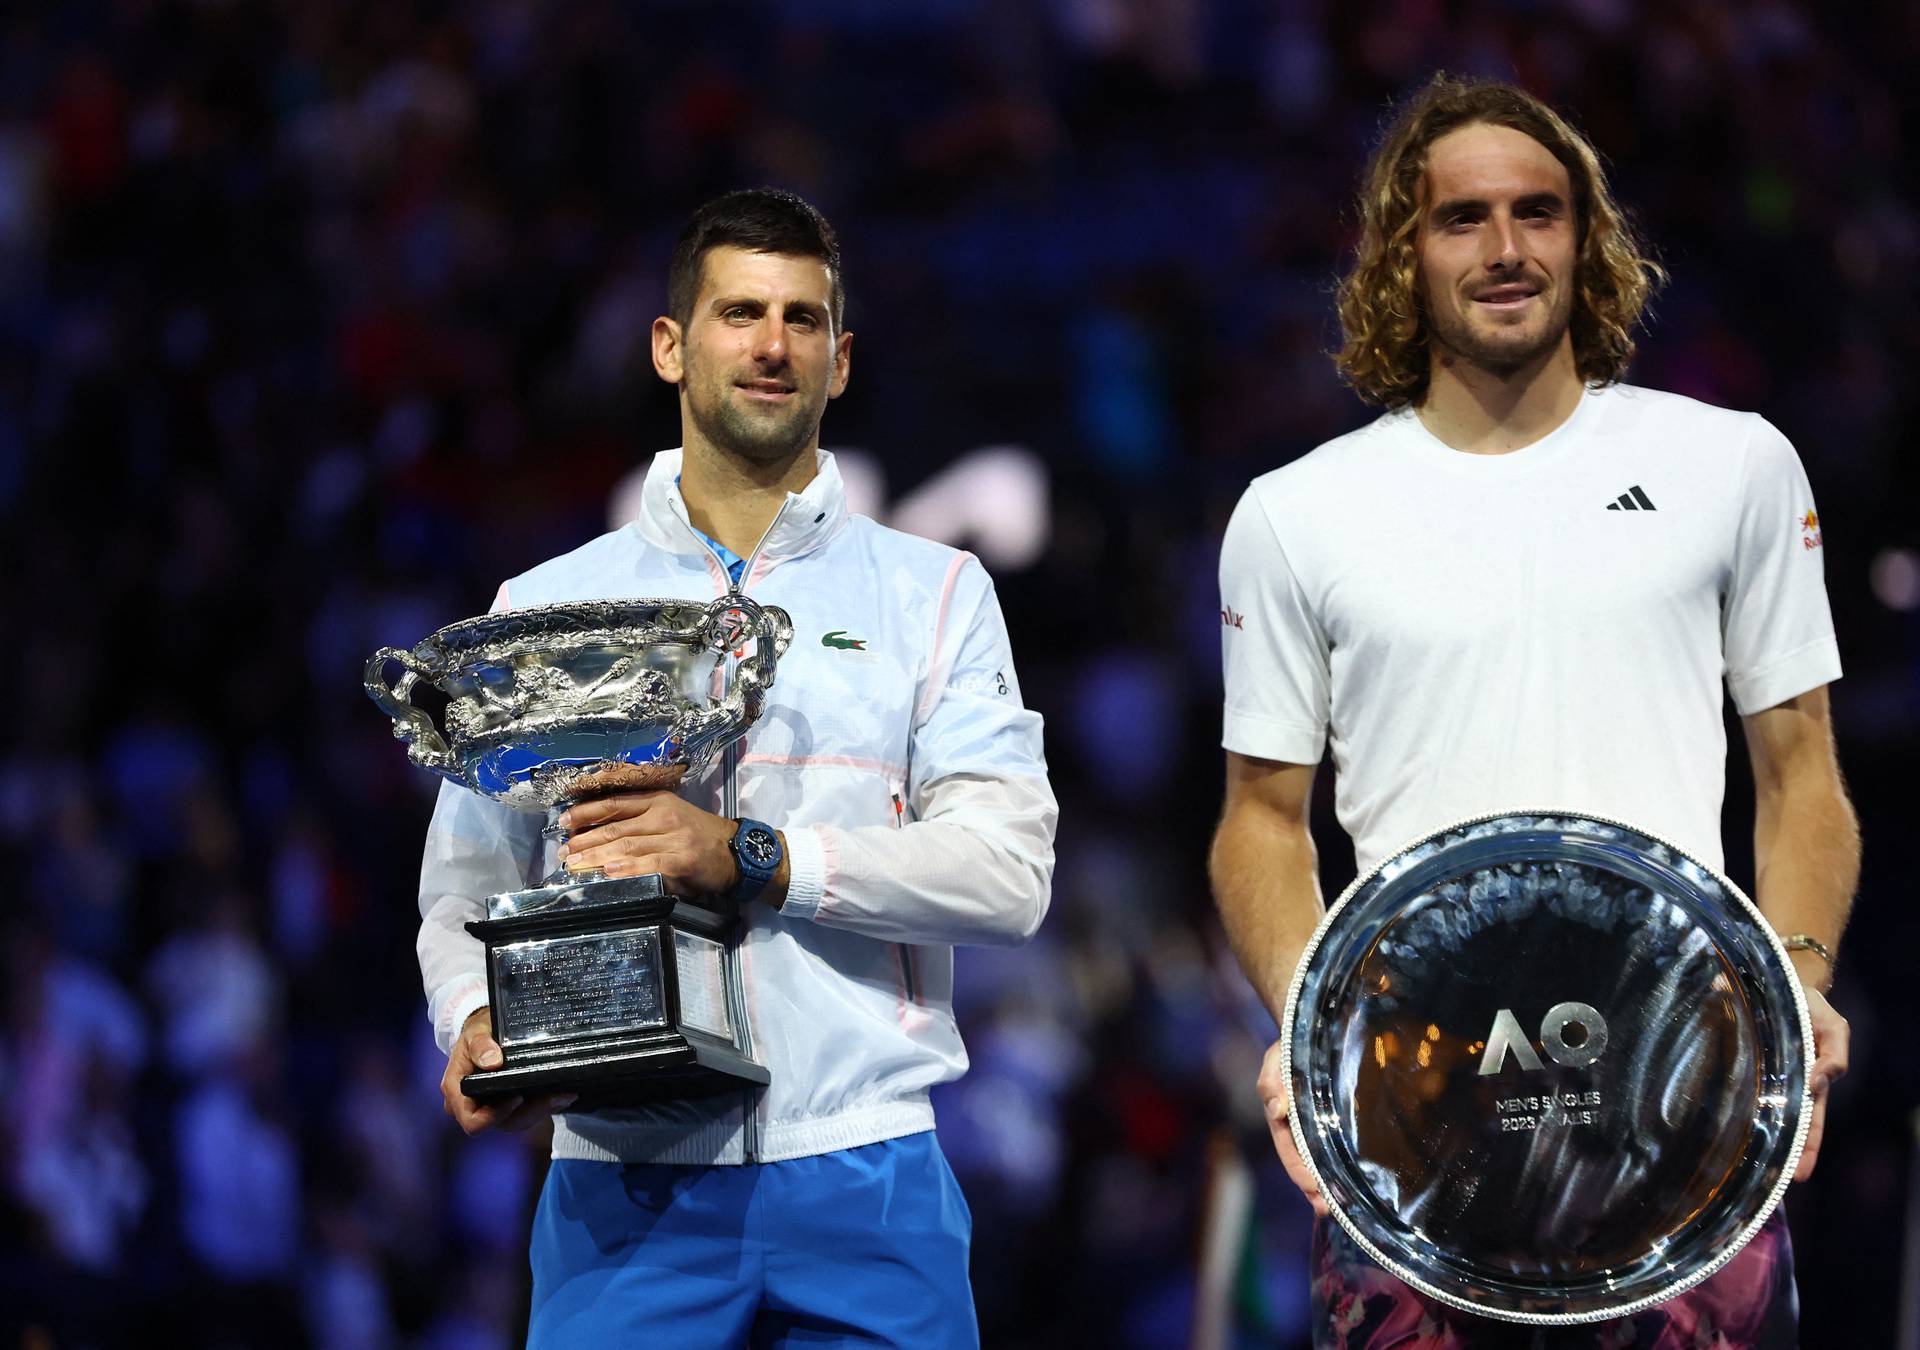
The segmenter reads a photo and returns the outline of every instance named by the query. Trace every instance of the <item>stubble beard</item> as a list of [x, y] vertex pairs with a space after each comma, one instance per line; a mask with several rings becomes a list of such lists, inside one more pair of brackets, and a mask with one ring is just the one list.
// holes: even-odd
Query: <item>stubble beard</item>
[[782, 412], [771, 410], [758, 415], [740, 407], [732, 398], [733, 383], [724, 380], [713, 385], [711, 399], [690, 398], [690, 412], [703, 437], [724, 453], [760, 467], [790, 462], [815, 444], [823, 407], [812, 406], [794, 394], [792, 406]]
[[1556, 292], [1547, 320], [1537, 337], [1521, 339], [1499, 331], [1489, 335], [1454, 308], [1433, 306], [1432, 337], [1437, 356], [1449, 356], [1498, 376], [1511, 376], [1555, 349], [1569, 330], [1571, 314], [1571, 293], [1563, 288]]

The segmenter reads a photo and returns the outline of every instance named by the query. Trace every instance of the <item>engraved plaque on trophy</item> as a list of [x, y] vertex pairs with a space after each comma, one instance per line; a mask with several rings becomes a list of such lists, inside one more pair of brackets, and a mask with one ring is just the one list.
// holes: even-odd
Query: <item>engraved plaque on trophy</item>
[[[571, 803], [618, 790], [671, 790], [725, 750], [727, 810], [735, 797], [731, 747], [758, 718], [793, 629], [785, 612], [732, 593], [709, 603], [667, 600], [579, 601], [494, 614], [442, 628], [408, 651], [382, 648], [368, 662], [365, 684], [417, 765], [518, 809], [559, 815]], [[485, 918], [466, 925], [484, 944], [493, 1035], [503, 1050], [501, 1067], [464, 1076], [461, 1090], [482, 1101], [524, 1094], [575, 1093], [577, 1110], [699, 1095], [767, 1083], [767, 1070], [753, 1060], [736, 951], [737, 905], [722, 897], [672, 897], [658, 875], [623, 878], [556, 870], [541, 886], [489, 896]], [[720, 699], [714, 697], [728, 656], [748, 650]], [[421, 685], [435, 692], [417, 705]]]
[[1812, 1042], [1803, 993], [1776, 935], [1733, 883], [1673, 845], [1631, 825], [1579, 813], [1526, 811], [1472, 819], [1417, 840], [1357, 880], [1329, 910], [1298, 966], [1281, 1027], [1295, 1138], [1336, 1220], [1383, 1266], [1433, 1298], [1492, 1317], [1547, 1325], [1619, 1317], [1676, 1295], [1714, 1273], [1760, 1229], [1790, 1180], [1810, 1119], [1806, 1057]]

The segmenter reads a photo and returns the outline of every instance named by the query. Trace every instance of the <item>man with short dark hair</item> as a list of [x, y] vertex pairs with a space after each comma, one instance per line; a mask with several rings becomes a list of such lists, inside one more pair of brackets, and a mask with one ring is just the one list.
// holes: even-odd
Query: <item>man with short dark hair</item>
[[[1361, 242], [1340, 293], [1342, 375], [1386, 415], [1253, 482], [1228, 526], [1222, 558], [1228, 788], [1211, 864], [1219, 910], [1244, 968], [1276, 1018], [1321, 909], [1307, 813], [1317, 764], [1331, 748], [1337, 810], [1364, 871], [1414, 838], [1474, 815], [1546, 804], [1639, 823], [1718, 867], [1725, 760], [1722, 677], [1744, 724], [1757, 786], [1757, 904], [1788, 941], [1816, 1029], [1813, 1121], [1798, 1176], [1812, 1173], [1830, 1082], [1847, 1068], [1847, 1026], [1823, 997], [1859, 870], [1859, 836], [1834, 755], [1825, 686], [1841, 673], [1821, 573], [1820, 531], [1807, 482], [1790, 444], [1761, 418], [1621, 384], [1643, 304], [1662, 274], [1638, 249], [1589, 144], [1548, 107], [1513, 86], [1437, 79], [1402, 110], [1373, 159], [1360, 194]], [[1350, 1348], [1509, 1345], [1523, 1332], [1439, 1305], [1386, 1274], [1335, 1226], [1294, 1146], [1276, 1045], [1258, 1079], [1277, 1152], [1317, 1212], [1312, 1315], [1316, 1345]], [[1793, 1346], [1798, 1312], [1784, 1218], [1780, 1212], [1713, 1278], [1639, 1315], [1566, 1332], [1554, 1345]]]
[[[554, 1112], [554, 1158], [533, 1228], [532, 1346], [714, 1345], [856, 1342], [905, 1346], [973, 1346], [978, 1339], [967, 1275], [970, 1217], [933, 1136], [929, 1086], [958, 1077], [967, 1063], [951, 1010], [953, 945], [1019, 943], [1034, 933], [1048, 905], [1056, 808], [1045, 774], [1039, 716], [1024, 709], [992, 583], [972, 556], [849, 515], [834, 457], [818, 448], [821, 415], [851, 374], [838, 244], [824, 217], [792, 193], [758, 190], [724, 195], [695, 214], [673, 255], [667, 314], [652, 327], [655, 371], [679, 390], [684, 447], [655, 457], [634, 522], [503, 585], [496, 609], [584, 599], [745, 593], [790, 613], [795, 636], [739, 766], [740, 819], [719, 816], [717, 773], [672, 792], [624, 793], [574, 805], [562, 818], [564, 864], [616, 877], [660, 873], [674, 893], [731, 894], [742, 900], [741, 964], [753, 1046], [772, 1077], [767, 1089], [641, 1109], [568, 1114], [569, 1099], [478, 1104], [458, 1090], [464, 1073], [496, 1065], [480, 945], [462, 930], [489, 893], [518, 888], [544, 870], [538, 821], [455, 787], [442, 788], [423, 867], [419, 950], [432, 1019], [449, 1060], [441, 1085], [447, 1109], [467, 1131], [524, 1127]], [[744, 877], [732, 843], [762, 821], [779, 855]]]

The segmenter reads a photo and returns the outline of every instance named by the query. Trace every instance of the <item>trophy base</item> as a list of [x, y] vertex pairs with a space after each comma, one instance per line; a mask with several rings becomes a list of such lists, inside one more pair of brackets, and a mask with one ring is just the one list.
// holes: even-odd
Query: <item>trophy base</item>
[[575, 1112], [693, 1098], [763, 1086], [771, 1077], [751, 1056], [733, 941], [738, 925], [737, 908], [725, 900], [673, 898], [658, 875], [631, 878], [583, 879], [490, 897], [487, 919], [470, 922], [467, 930], [486, 944], [493, 1035], [504, 1055], [501, 1067], [463, 1076], [462, 1092], [483, 1103], [512, 1097], [574, 1094]]
[[460, 1081], [463, 1094], [486, 1103], [511, 1097], [574, 1094], [576, 1099], [567, 1109], [577, 1111], [644, 1105], [665, 1100], [686, 1100], [763, 1086], [771, 1079], [767, 1070], [728, 1046], [698, 1043], [690, 1037], [676, 1037], [671, 1041], [643, 1047], [581, 1049], [545, 1060], [468, 1074]]

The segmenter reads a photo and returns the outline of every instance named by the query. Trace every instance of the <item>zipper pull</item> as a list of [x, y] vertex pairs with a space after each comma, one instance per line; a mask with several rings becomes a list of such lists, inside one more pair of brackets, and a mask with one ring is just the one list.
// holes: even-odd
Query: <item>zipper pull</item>
[[894, 811], [896, 828], [903, 828], [904, 804], [899, 793], [895, 792], [891, 795]]

